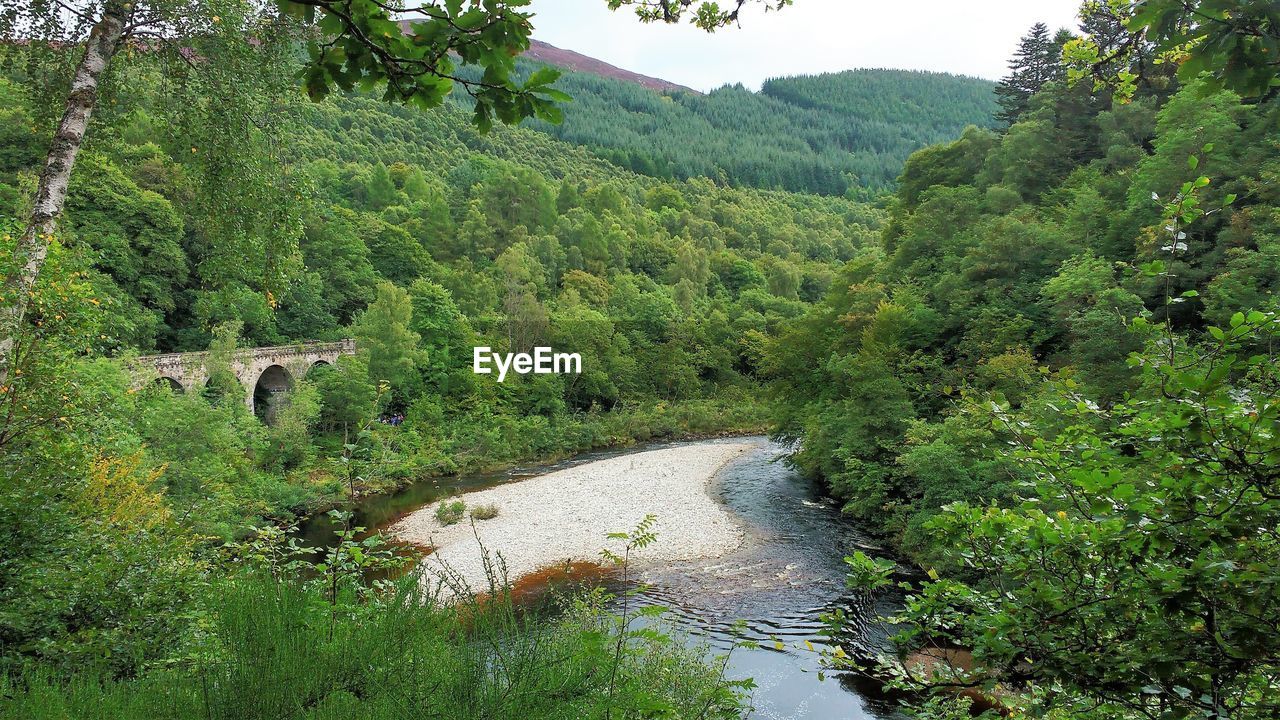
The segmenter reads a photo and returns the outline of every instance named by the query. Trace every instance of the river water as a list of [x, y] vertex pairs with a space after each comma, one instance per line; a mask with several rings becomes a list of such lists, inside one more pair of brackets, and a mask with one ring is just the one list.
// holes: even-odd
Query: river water
[[[874, 618], [894, 612], [899, 597], [872, 597], [846, 589], [844, 557], [858, 549], [874, 549], [868, 539], [824, 497], [819, 487], [778, 460], [784, 448], [759, 438], [764, 445], [731, 463], [718, 474], [711, 493], [743, 521], [750, 538], [741, 550], [715, 560], [686, 562], [644, 572], [638, 602], [668, 607], [668, 620], [719, 655], [731, 650], [728, 675], [755, 679], [752, 718], [884, 719], [894, 717], [893, 707], [876, 691], [875, 684], [850, 675], [822, 673], [818, 652], [825, 641], [823, 616], [840, 609], [850, 621], [841, 641], [848, 652], [871, 648], [883, 642], [883, 630]], [[357, 509], [357, 523], [375, 530], [444, 495], [481, 489], [574, 465], [623, 454], [691, 443], [653, 443], [620, 451], [592, 452], [552, 465], [518, 467], [508, 471], [417, 483], [396, 494], [363, 500]], [[331, 541], [333, 529], [325, 517], [316, 517], [299, 528], [304, 542], [318, 547]], [[757, 641], [759, 646], [742, 646], [743, 641]]]

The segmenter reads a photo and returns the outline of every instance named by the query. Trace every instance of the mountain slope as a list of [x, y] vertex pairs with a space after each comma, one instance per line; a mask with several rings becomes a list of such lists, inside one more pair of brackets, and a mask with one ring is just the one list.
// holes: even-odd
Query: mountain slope
[[[937, 73], [893, 70], [858, 70], [823, 75], [770, 80], [759, 93], [734, 84], [701, 96], [671, 83], [624, 72], [602, 74], [576, 58], [556, 86], [573, 96], [560, 126], [535, 121], [530, 127], [585, 148], [621, 167], [654, 177], [684, 179], [701, 175], [732, 185], [836, 195], [864, 195], [892, 186], [908, 155], [921, 147], [957, 137], [966, 125], [990, 126], [995, 104], [990, 81]], [[538, 65], [530, 57], [550, 60], [556, 56], [541, 51], [522, 60], [527, 73]], [[668, 90], [662, 94], [650, 89], [655, 83]]]
[[533, 39], [528, 50], [522, 55], [525, 59], [559, 67], [571, 71], [585, 73], [637, 84], [649, 89], [661, 92], [685, 92], [699, 94], [696, 90], [662, 79], [648, 76], [623, 69], [608, 63], [570, 50], [559, 48], [548, 43]]
[[955, 138], [967, 124], [992, 125], [990, 118], [996, 107], [992, 82], [976, 78], [924, 71], [876, 69], [779, 78], [765, 81], [760, 94], [794, 106], [851, 118], [868, 125], [879, 125], [877, 132], [887, 132], [885, 126], [892, 126], [900, 137], [911, 142], [925, 145]]

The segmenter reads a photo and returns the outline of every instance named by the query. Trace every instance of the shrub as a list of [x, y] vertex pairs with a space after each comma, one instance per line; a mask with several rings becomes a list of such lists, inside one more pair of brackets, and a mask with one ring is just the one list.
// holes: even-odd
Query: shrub
[[499, 508], [494, 504], [475, 506], [470, 510], [470, 515], [473, 520], [486, 520], [494, 518], [499, 515]]
[[[454, 607], [435, 602], [413, 574], [398, 582], [365, 613], [343, 604], [334, 606], [320, 587], [254, 575], [219, 584], [210, 598], [209, 631], [218, 650], [200, 669], [183, 666], [155, 668], [133, 678], [115, 679], [84, 671], [64, 676], [35, 671], [12, 677], [0, 675], [0, 718], [83, 718], [87, 720], [226, 720], [345, 717], [386, 720], [409, 717], [561, 719], [647, 717], [654, 707], [669, 708], [669, 717], [721, 719], [741, 716], [741, 684], [723, 678], [719, 666], [706, 663], [700, 649], [656, 632], [644, 637], [621, 636], [626, 631], [595, 594], [576, 600], [554, 621], [523, 617], [505, 593], [484, 604], [471, 598]], [[318, 612], [327, 622], [314, 623]]]
[[441, 501], [436, 509], [435, 516], [438, 522], [442, 525], [447, 526], [455, 524], [464, 517], [466, 508], [465, 502], [460, 499], [456, 499], [451, 501]]
[[[205, 586], [205, 566], [193, 558], [196, 539], [186, 526], [171, 514], [162, 494], [155, 491], [160, 471], [146, 466], [140, 455], [90, 459], [82, 479], [31, 462], [16, 465], [20, 472], [0, 477], [0, 569], [0, 677], [37, 659], [43, 671], [54, 675], [92, 665], [104, 672], [126, 674], [136, 672], [147, 658], [167, 657], [187, 638], [195, 598]], [[0, 707], [0, 718], [24, 716], [7, 714]]]

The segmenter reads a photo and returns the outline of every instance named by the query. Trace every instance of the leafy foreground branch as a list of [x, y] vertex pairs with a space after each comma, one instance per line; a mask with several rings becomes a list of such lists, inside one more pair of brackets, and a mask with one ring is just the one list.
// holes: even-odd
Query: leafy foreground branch
[[702, 652], [656, 630], [637, 631], [606, 609], [609, 596], [597, 591], [566, 600], [559, 615], [551, 619], [520, 612], [505, 587], [498, 562], [489, 584], [499, 592], [445, 604], [418, 575], [370, 586], [364, 579], [367, 570], [385, 569], [394, 558], [385, 546], [347, 533], [306, 573], [301, 573], [296, 551], [276, 531], [237, 548], [246, 569], [211, 588], [201, 625], [206, 629], [187, 656], [130, 680], [113, 680], [88, 670], [65, 678], [34, 670], [0, 682], [0, 717], [106, 719], [389, 718], [725, 718], [741, 716], [743, 683], [728, 682], [703, 660]]

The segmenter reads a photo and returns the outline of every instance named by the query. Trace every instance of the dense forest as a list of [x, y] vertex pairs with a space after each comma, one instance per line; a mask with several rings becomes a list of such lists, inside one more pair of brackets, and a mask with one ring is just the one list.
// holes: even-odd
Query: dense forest
[[[870, 676], [907, 710], [937, 720], [981, 714], [1106, 719], [1273, 718], [1280, 681], [1280, 508], [1275, 293], [1280, 285], [1280, 24], [1271, 3], [1085, 3], [1078, 33], [1031, 29], [1001, 84], [909, 71], [851, 71], [678, 96], [516, 61], [531, 29], [519, 2], [443, 3], [406, 33], [384, 5], [332, 0], [283, 2], [281, 12], [222, 2], [123, 4], [110, 0], [71, 14], [41, 6], [1, 19], [0, 82], [0, 458], [0, 716], [62, 718], [741, 717], [753, 683], [725, 678], [725, 660], [636, 617], [657, 615], [601, 589], [564, 596], [554, 614], [526, 613], [513, 598], [501, 562], [486, 561], [489, 586], [433, 594], [382, 536], [353, 524], [353, 502], [419, 480], [659, 437], [771, 431], [880, 549], [849, 556], [850, 586], [902, 598], [884, 647], [846, 652], [849, 620], [834, 609], [823, 659], [829, 671]], [[358, 352], [293, 379], [287, 401], [253, 414], [231, 364], [243, 348], [352, 337]], [[472, 372], [472, 347], [515, 352], [546, 345], [582, 353], [582, 373], [499, 377]], [[179, 394], [138, 367], [139, 354], [206, 350], [207, 387]], [[687, 3], [625, 2], [645, 21], [732, 26], [738, 13]], [[331, 509], [336, 536], [317, 554], [288, 534], [298, 519]], [[655, 541], [647, 518], [602, 557], [626, 573], [631, 551]]]
[[[1150, 62], [1160, 48], [1140, 38], [1131, 57], [1114, 60], [1130, 86], [1072, 83], [1042, 25], [1024, 39], [1003, 87], [1002, 108], [1011, 125], [999, 133], [970, 127], [958, 139], [914, 153], [898, 180], [880, 240], [843, 266], [826, 299], [767, 346], [764, 372], [774, 381], [777, 433], [801, 444], [791, 462], [826, 481], [849, 515], [890, 542], [905, 562], [929, 572], [897, 622], [904, 651], [964, 649], [974, 661], [929, 672], [892, 659], [879, 667], [913, 690], [980, 689], [1011, 707], [1063, 717], [1267, 717], [1280, 676], [1276, 643], [1280, 606], [1272, 569], [1277, 559], [1276, 445], [1275, 294], [1280, 287], [1275, 245], [1280, 236], [1280, 113], [1274, 79], [1213, 77]], [[855, 583], [872, 588], [896, 583], [892, 564], [860, 554], [852, 559]], [[1107, 8], [1085, 7], [1085, 24], [1104, 38], [1124, 31]], [[1262, 24], [1276, 43], [1274, 12]], [[1081, 48], [1067, 41], [1067, 60]]]
[[995, 101], [988, 81], [938, 73], [890, 70], [860, 70], [814, 76], [771, 79], [756, 93], [739, 85], [722, 87], [704, 95], [683, 92], [658, 94], [626, 81], [579, 73], [567, 73], [557, 83], [574, 98], [565, 108], [565, 123], [534, 122], [530, 126], [586, 148], [619, 166], [650, 177], [682, 179], [703, 176], [732, 185], [868, 198], [892, 184], [908, 155], [922, 147], [956, 137], [967, 125], [993, 126]]
[[[753, 389], [763, 341], [825, 294], [834, 266], [871, 240], [880, 220], [877, 211], [842, 199], [723, 188], [704, 180], [668, 184], [637, 177], [530, 130], [499, 130], [482, 137], [453, 109], [425, 115], [356, 96], [296, 107], [286, 137], [289, 189], [267, 188], [290, 224], [256, 255], [212, 250], [213, 233], [228, 230], [194, 197], [190, 136], [169, 139], [141, 96], [138, 108], [121, 112], [118, 136], [106, 127], [84, 154], [70, 191], [63, 237], [65, 272], [77, 274], [110, 319], [109, 330], [90, 340], [95, 354], [204, 350], [219, 338], [245, 347], [355, 337], [368, 352], [314, 381], [317, 404], [294, 403], [285, 424], [337, 432], [373, 408], [379, 380], [390, 383], [378, 406], [383, 414], [405, 413], [407, 421], [388, 442], [397, 462], [383, 465], [380, 475], [401, 478], [550, 455], [686, 429], [705, 431], [765, 426]], [[239, 409], [210, 407], [217, 421], [192, 414], [190, 398], [161, 398], [141, 412], [156, 419], [138, 438], [155, 467], [167, 466], [171, 493], [234, 498], [234, 517], [282, 517], [311, 508], [335, 491], [330, 474], [314, 463], [306, 433], [282, 444], [255, 432], [199, 441], [159, 417], [186, 413], [191, 430], [219, 431]], [[471, 373], [471, 347], [481, 345], [518, 352], [543, 344], [581, 352], [586, 370], [579, 378], [528, 376], [502, 382]], [[31, 101], [18, 82], [1, 84], [15, 161], [5, 168], [12, 215], [20, 214], [20, 184], [43, 141], [31, 121]], [[193, 459], [192, 447], [220, 455], [221, 474], [207, 471], [213, 458]], [[232, 490], [249, 479], [258, 491]]]
[[[909, 160], [890, 208], [882, 241], [843, 268], [835, 290], [810, 317], [791, 327], [774, 354], [784, 396], [808, 398], [804, 406], [789, 405], [782, 426], [806, 439], [798, 460], [827, 476], [849, 512], [903, 538], [912, 549], [928, 546], [923, 527], [930, 514], [952, 499], [1006, 499], [1018, 480], [989, 466], [986, 459], [968, 454], [978, 428], [966, 424], [956, 394], [968, 389], [1000, 398], [1016, 408], [1036, 396], [1043, 369], [1074, 378], [1082, 392], [1109, 404], [1135, 390], [1141, 374], [1124, 361], [1142, 342], [1127, 326], [1144, 308], [1168, 317], [1179, 332], [1204, 333], [1207, 325], [1225, 327], [1240, 308], [1264, 306], [1277, 287], [1268, 252], [1276, 233], [1274, 174], [1278, 163], [1275, 109], [1194, 85], [1149, 91], [1127, 104], [1110, 104], [1079, 89], [1047, 88], [1035, 97], [1030, 109], [1002, 135], [971, 128], [959, 140], [918, 153]], [[1168, 254], [1163, 205], [1200, 174], [1213, 179], [1197, 193], [1206, 207], [1221, 207], [1229, 195], [1237, 201], [1188, 228], [1168, 284], [1140, 269]], [[1164, 307], [1164, 294], [1197, 291], [1173, 307]], [[856, 416], [865, 426], [833, 421]]]

